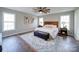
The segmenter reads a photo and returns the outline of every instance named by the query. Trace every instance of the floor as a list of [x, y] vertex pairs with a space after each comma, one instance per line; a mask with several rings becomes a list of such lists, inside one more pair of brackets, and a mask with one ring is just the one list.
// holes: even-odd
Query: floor
[[[70, 36], [67, 36], [67, 37], [62, 37], [61, 39], [57, 39], [55, 45], [56, 46], [56, 52], [79, 52], [79, 41], [75, 40], [73, 37]], [[60, 37], [59, 38], [60, 38]]]
[[2, 51], [5, 52], [35, 52], [37, 51], [33, 48], [23, 40], [17, 36], [11, 36], [13, 37], [10, 37], [3, 39], [2, 49], [3, 47]]
[[[31, 46], [23, 40], [17, 36], [14, 36], [10, 37], [3, 39], [3, 45], [2, 43], [3, 47], [3, 50], [1, 51], [6, 52], [36, 52], [36, 50]], [[60, 37], [61, 36], [56, 37], [59, 38], [59, 39], [55, 40], [55, 52], [78, 52], [79, 50], [79, 42], [74, 39], [74, 38], [69, 36], [65, 37], [61, 37], [61, 40]]]
[[0, 53], [2, 50], [2, 33], [0, 33]]
[[0, 33], [0, 45], [2, 45], [2, 33]]

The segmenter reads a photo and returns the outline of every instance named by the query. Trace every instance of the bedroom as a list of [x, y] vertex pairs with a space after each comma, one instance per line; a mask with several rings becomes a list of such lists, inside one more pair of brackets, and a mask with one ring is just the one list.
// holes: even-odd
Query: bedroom
[[[68, 52], [79, 51], [78, 49], [79, 44], [78, 39], [79, 41], [79, 30], [78, 25], [79, 8], [75, 7], [46, 7], [48, 8], [44, 7], [46, 9], [42, 9], [44, 8], [42, 7], [37, 8], [35, 7], [5, 7], [7, 8], [0, 7], [0, 14], [2, 21], [2, 33], [3, 35], [2, 34], [3, 45], [2, 43], [3, 50], [1, 51], [6, 52], [33, 52], [31, 51], [38, 52], [36, 51], [41, 52]], [[5, 17], [10, 17], [9, 16], [13, 18], [7, 18]], [[12, 21], [8, 21], [10, 20], [8, 19], [12, 19]], [[6, 25], [6, 23], [9, 25], [7, 25], [4, 26], [5, 23]], [[10, 23], [10, 26], [8, 23], [11, 22]], [[45, 12], [43, 11], [44, 10], [45, 10]], [[64, 33], [63, 31], [64, 29]], [[75, 42], [76, 41], [78, 42]]]

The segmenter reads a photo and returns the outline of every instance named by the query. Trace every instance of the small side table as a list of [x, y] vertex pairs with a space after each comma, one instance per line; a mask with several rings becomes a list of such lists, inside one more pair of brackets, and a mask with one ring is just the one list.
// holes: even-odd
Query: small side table
[[67, 30], [67, 28], [60, 28], [58, 35], [61, 36], [67, 36], [68, 35]]

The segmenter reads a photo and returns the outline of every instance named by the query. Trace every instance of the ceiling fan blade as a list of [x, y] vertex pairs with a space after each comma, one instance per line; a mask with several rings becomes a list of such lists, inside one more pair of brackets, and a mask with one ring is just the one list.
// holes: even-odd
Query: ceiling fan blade
[[37, 9], [42, 9], [42, 7], [37, 7]]
[[48, 10], [50, 10], [49, 8]]
[[43, 9], [46, 9], [48, 7], [43, 7]]

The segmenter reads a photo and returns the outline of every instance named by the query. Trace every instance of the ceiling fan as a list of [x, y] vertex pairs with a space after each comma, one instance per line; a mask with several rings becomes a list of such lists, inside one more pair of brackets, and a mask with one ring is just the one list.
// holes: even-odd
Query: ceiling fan
[[37, 12], [46, 14], [50, 12], [50, 11], [51, 10], [46, 7], [35, 7], [37, 8], [33, 8], [34, 12]]

